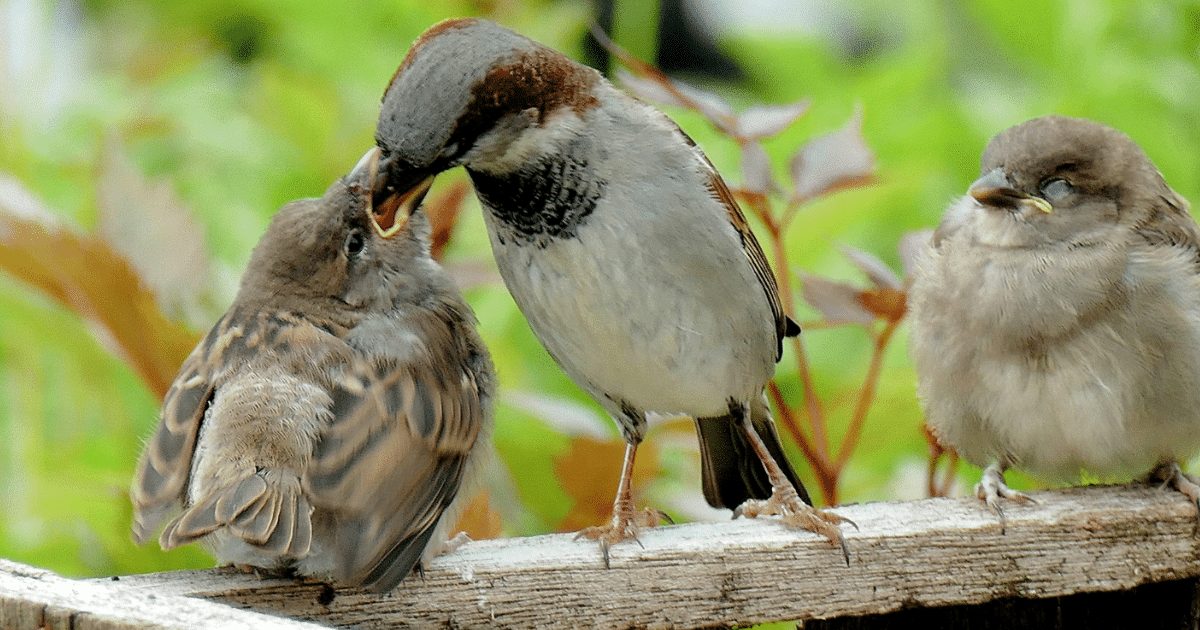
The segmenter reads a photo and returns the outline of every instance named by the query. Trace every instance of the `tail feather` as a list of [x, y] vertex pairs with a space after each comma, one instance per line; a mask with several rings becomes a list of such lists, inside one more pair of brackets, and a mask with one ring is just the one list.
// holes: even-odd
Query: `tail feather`
[[236, 537], [257, 548], [263, 555], [287, 559], [299, 559], [308, 555], [312, 545], [311, 504], [301, 492], [298, 484], [271, 484], [261, 473], [252, 475], [215, 491], [194, 505], [187, 508], [166, 526], [160, 539], [160, 545], [166, 550], [195, 541], [223, 528]]
[[[703, 491], [707, 502], [713, 507], [734, 509], [749, 499], [768, 499], [773, 489], [765, 468], [742, 429], [740, 418], [732, 412], [727, 415], [695, 419], [700, 444]], [[801, 499], [808, 504], [813, 504], [805, 487], [783, 451], [775, 424], [766, 403], [751, 404], [752, 424], [773, 458], [793, 485]]]
[[391, 591], [408, 575], [421, 559], [436, 528], [428, 527], [411, 538], [401, 541], [391, 548], [386, 555], [379, 560], [362, 579], [362, 586], [370, 591], [379, 593]]

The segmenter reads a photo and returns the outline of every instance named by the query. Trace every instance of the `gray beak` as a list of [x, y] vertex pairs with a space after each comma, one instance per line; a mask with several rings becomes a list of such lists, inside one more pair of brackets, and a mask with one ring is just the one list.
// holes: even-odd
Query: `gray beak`
[[968, 188], [968, 194], [985, 206], [1006, 209], [1015, 209], [1025, 206], [1032, 206], [1041, 212], [1047, 214], [1052, 213], [1052, 205], [1044, 199], [1023, 193], [1013, 188], [1002, 168], [998, 167], [981, 176]]

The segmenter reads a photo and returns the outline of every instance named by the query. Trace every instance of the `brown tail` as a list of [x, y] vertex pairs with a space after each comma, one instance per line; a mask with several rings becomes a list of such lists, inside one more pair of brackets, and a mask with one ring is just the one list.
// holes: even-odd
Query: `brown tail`
[[221, 528], [226, 528], [235, 536], [254, 546], [265, 556], [274, 556], [284, 559], [301, 559], [309, 555], [313, 536], [310, 515], [312, 511], [309, 501], [300, 491], [298, 481], [288, 488], [269, 481], [265, 473], [256, 473], [215, 491], [195, 505], [186, 509], [166, 526], [160, 538], [160, 545], [165, 551], [195, 541]]
[[[695, 419], [700, 444], [703, 491], [707, 502], [713, 507], [735, 509], [748, 499], [768, 499], [773, 489], [765, 469], [739, 425], [742, 420], [733, 413], [727, 415]], [[808, 492], [788, 460], [781, 446], [775, 424], [765, 401], [750, 404], [753, 425], [769, 451], [805, 503], [813, 505]]]

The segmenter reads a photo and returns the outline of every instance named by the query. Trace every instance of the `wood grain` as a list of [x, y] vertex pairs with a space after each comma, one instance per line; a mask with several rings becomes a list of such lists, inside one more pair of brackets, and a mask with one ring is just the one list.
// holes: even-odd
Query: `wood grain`
[[195, 596], [325, 624], [364, 627], [501, 627], [683, 628], [880, 614], [910, 608], [978, 604], [1005, 598], [1048, 598], [1078, 593], [1128, 590], [1143, 584], [1200, 576], [1200, 540], [1197, 536], [1197, 508], [1178, 493], [1140, 485], [1077, 488], [1033, 493], [1039, 504], [1013, 504], [1008, 510], [1008, 530], [1002, 534], [997, 520], [977, 498], [937, 499], [841, 506], [833, 510], [859, 524], [845, 533], [851, 549], [850, 566], [826, 539], [767, 519], [685, 524], [644, 530], [639, 544], [625, 543], [611, 548], [611, 568], [605, 568], [597, 545], [564, 534], [473, 542], [430, 563], [423, 576], [412, 576], [393, 593], [381, 597], [332, 587], [313, 580], [269, 579], [225, 569], [126, 576], [115, 582], [92, 580], [85, 583], [161, 597]]

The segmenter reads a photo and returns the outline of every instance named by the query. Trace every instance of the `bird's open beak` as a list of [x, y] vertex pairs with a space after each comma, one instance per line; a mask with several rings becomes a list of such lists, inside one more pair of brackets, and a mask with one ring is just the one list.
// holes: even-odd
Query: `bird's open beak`
[[364, 178], [371, 206], [372, 225], [382, 238], [390, 238], [401, 230], [415, 210], [420, 205], [433, 182], [434, 176], [426, 177], [402, 191], [397, 191], [386, 185], [387, 177], [380, 177], [380, 162], [381, 150], [376, 146], [365, 154], [351, 172], [351, 179]]
[[1015, 209], [1025, 206], [1031, 206], [1043, 213], [1048, 214], [1052, 213], [1052, 205], [1045, 199], [1023, 193], [1012, 188], [1003, 169], [998, 167], [988, 172], [972, 183], [968, 190], [968, 194], [984, 205], [998, 208]]

